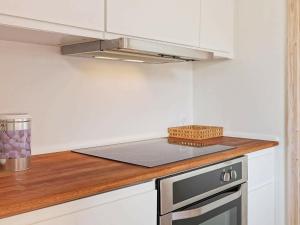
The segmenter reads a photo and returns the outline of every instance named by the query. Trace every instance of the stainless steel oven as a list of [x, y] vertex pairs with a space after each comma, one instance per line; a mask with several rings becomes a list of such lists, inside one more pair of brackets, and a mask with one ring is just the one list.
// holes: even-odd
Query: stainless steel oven
[[184, 173], [165, 178], [158, 180], [159, 200], [158, 220], [160, 225], [247, 225], [247, 157], [241, 157], [235, 159]]

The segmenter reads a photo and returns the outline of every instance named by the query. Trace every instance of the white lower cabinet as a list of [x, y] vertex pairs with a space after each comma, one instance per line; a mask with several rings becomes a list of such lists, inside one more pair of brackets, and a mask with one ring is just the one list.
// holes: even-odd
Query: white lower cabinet
[[143, 224], [148, 225], [155, 225], [156, 219], [156, 209], [155, 211], [156, 203], [155, 201], [156, 197], [156, 193], [153, 191], [117, 201], [95, 207], [76, 212], [46, 221], [35, 224], [38, 225], [101, 225], [139, 225]]
[[85, 198], [67, 203], [39, 210], [0, 220], [0, 225], [156, 225], [157, 221], [157, 194], [154, 182], [150, 182], [148, 183], [142, 184], [106, 193], [91, 197]]
[[275, 225], [275, 205], [276, 201], [275, 188], [275, 152], [273, 148], [249, 154], [248, 155], [248, 225]]
[[274, 199], [275, 193], [274, 186], [271, 182], [270, 184], [264, 186], [256, 190], [249, 192], [248, 197], [248, 225], [274, 225], [275, 223], [275, 197]]

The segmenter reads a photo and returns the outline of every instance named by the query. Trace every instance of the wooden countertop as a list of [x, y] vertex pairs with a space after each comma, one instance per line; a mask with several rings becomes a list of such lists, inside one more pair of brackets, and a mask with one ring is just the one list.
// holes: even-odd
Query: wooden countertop
[[194, 141], [195, 143], [210, 144], [223, 144], [237, 147], [235, 149], [195, 158], [179, 162], [152, 168], [147, 168], [104, 159], [82, 155], [68, 151], [33, 156], [31, 168], [27, 171], [15, 173], [7, 172], [0, 172], [0, 218], [2, 218], [46, 207], [89, 196], [98, 194], [131, 185], [151, 180], [156, 178], [191, 169], [215, 163], [237, 157], [252, 152], [278, 145], [278, 142], [228, 137], [220, 137], [202, 141]]

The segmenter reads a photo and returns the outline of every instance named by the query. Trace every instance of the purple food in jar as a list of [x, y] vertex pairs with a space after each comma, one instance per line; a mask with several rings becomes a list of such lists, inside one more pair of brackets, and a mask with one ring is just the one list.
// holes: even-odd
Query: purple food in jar
[[30, 143], [25, 143], [25, 149], [29, 151], [30, 151], [31, 148]]
[[28, 155], [27, 150], [23, 149], [20, 151], [21, 157], [27, 157]]
[[7, 132], [2, 131], [4, 132], [1, 132], [0, 136], [0, 140], [3, 142], [7, 143], [8, 142], [10, 138], [9, 137], [6, 133]]
[[27, 141], [27, 135], [22, 136], [24, 137], [19, 138], [19, 142], [21, 142], [26, 143]]
[[13, 150], [12, 146], [11, 145], [7, 143], [8, 144], [4, 144], [4, 150], [7, 152], [9, 152]]
[[25, 149], [25, 143], [17, 143], [17, 150], [18, 148], [21, 152], [22, 149]]
[[1, 131], [0, 136], [0, 157], [3, 158], [12, 158], [27, 157], [31, 155], [30, 150], [30, 131], [28, 130], [18, 130], [16, 131]]
[[24, 136], [25, 131], [24, 130], [20, 130], [19, 132], [18, 130], [18, 134], [20, 137]]
[[20, 155], [18, 151], [11, 150], [9, 153], [9, 158], [19, 158]]
[[31, 120], [29, 114], [0, 114], [0, 121], [1, 125], [0, 136], [0, 159], [4, 159], [9, 158], [15, 159], [27, 157], [31, 155], [31, 149], [30, 145], [31, 141], [31, 135], [30, 128]]
[[14, 139], [10, 139], [7, 144], [9, 144], [14, 147], [18, 147], [16, 146], [18, 142]]

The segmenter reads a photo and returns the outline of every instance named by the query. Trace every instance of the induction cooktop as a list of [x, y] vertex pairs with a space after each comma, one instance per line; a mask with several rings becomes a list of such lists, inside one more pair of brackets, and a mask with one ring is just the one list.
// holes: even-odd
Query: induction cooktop
[[74, 152], [97, 157], [138, 165], [146, 167], [154, 167], [170, 163], [192, 158], [205, 155], [228, 150], [236, 148], [235, 147], [222, 145], [198, 146], [187, 146], [188, 142], [176, 143], [168, 141], [168, 138], [159, 138], [150, 140], [119, 144], [107, 146], [96, 147], [74, 150], [72, 151]]

